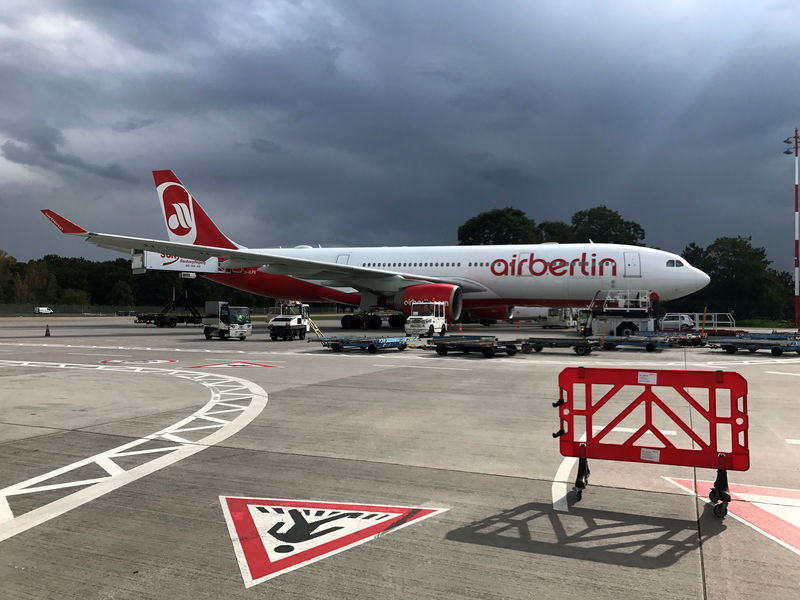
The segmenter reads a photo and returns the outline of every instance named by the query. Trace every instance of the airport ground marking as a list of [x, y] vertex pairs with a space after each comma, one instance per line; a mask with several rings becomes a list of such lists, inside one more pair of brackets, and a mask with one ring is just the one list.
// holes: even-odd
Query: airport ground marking
[[[0, 360], [0, 367], [34, 367], [73, 370], [88, 370], [172, 376], [200, 383], [210, 391], [211, 397], [206, 404], [185, 418], [156, 432], [93, 456], [0, 490], [0, 542], [41, 524], [103, 495], [199, 452], [224, 440], [238, 432], [258, 416], [267, 404], [267, 393], [259, 386], [247, 380], [220, 374], [150, 367], [113, 365], [90, 365], [33, 361], [14, 361]], [[8, 500], [18, 496], [71, 488], [81, 488], [74, 492], [25, 513], [14, 515]], [[127, 470], [115, 461], [119, 457], [146, 456], [149, 460]], [[78, 469], [93, 465], [107, 474], [82, 480], [77, 474]], [[209, 434], [199, 439], [190, 440], [185, 435], [203, 431]], [[162, 443], [163, 447], [141, 448], [148, 443]], [[65, 482], [62, 477], [74, 472], [75, 479]], [[59, 483], [47, 483], [59, 477]]]
[[[800, 490], [729, 483], [729, 489], [732, 500], [727, 506], [728, 514], [796, 554], [800, 555]], [[710, 481], [696, 481], [677, 478], [663, 477], [686, 492], [702, 497], [707, 496], [714, 483]]]
[[445, 512], [448, 508], [430, 508], [300, 500], [251, 498], [219, 496], [220, 502], [244, 583], [247, 588], [328, 557], [414, 523]]

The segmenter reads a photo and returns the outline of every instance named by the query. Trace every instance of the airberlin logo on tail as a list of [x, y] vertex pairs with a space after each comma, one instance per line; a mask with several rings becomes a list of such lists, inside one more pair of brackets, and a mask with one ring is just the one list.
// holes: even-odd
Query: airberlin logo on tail
[[517, 255], [513, 254], [510, 260], [499, 258], [490, 263], [490, 272], [496, 276], [517, 276], [521, 277], [540, 276], [549, 274], [557, 277], [566, 276], [573, 277], [578, 276], [589, 277], [606, 276], [617, 276], [617, 262], [611, 258], [598, 258], [594, 252], [589, 256], [584, 252], [578, 257], [571, 259], [556, 258], [549, 261], [539, 258], [535, 258], [535, 253]]
[[196, 240], [196, 233], [194, 214], [194, 201], [188, 191], [179, 183], [167, 182], [158, 186], [157, 192], [161, 201], [165, 221], [172, 241], [192, 243]]

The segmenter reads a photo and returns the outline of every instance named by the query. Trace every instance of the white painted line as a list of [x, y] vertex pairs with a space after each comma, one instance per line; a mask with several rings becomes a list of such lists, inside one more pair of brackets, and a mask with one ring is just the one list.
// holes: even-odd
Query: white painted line
[[800, 439], [786, 439], [785, 442], [789, 444], [796, 445], [800, 445]]
[[784, 375], [791, 376], [800, 377], [800, 373], [783, 372], [777, 371], [766, 371], [767, 374]]
[[565, 457], [560, 464], [555, 476], [554, 481], [551, 487], [551, 494], [553, 507], [556, 512], [569, 512], [569, 506], [567, 501], [568, 485], [566, 482], [572, 469], [578, 462], [578, 458], [572, 457]]
[[[31, 367], [76, 370], [91, 370], [178, 377], [191, 380], [205, 386], [211, 393], [210, 401], [191, 415], [164, 429], [93, 456], [0, 490], [0, 542], [41, 524], [103, 495], [199, 452], [224, 440], [238, 432], [258, 416], [267, 404], [267, 394], [261, 387], [247, 380], [225, 375], [149, 367], [134, 367], [119, 365], [89, 365], [32, 361], [0, 361], [0, 367]], [[8, 501], [9, 497], [80, 486], [79, 490], [23, 514], [14, 515]], [[96, 465], [109, 474], [105, 477], [82, 479], [77, 475], [74, 480], [55, 484], [47, 483], [57, 477], [76, 472], [87, 465]], [[115, 462], [116, 458], [132, 455], [154, 455], [150, 460], [127, 470]], [[196, 431], [203, 429], [213, 430], [206, 437], [193, 442], [174, 435], [175, 431]], [[163, 448], [139, 449], [142, 445], [153, 441], [173, 441], [175, 445]], [[209, 413], [232, 412], [230, 421], [205, 417]], [[199, 425], [210, 421], [224, 421], [214, 425]], [[218, 411], [220, 406], [225, 406], [232, 410]], [[246, 405], [232, 404], [246, 400]]]

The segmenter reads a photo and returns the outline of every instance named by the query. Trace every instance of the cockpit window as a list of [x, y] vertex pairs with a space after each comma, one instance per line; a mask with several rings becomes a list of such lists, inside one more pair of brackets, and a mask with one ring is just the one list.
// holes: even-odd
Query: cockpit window
[[669, 260], [668, 260], [666, 264], [667, 267], [675, 267], [675, 260], [671, 260], [673, 259]]
[[671, 259], [667, 261], [666, 266], [669, 267], [683, 267], [684, 263], [679, 260]]

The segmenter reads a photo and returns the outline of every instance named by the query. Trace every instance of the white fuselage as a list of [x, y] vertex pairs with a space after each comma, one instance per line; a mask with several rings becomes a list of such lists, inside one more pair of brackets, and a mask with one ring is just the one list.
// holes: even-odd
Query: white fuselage
[[677, 255], [656, 249], [612, 244], [541, 244], [537, 245], [318, 248], [264, 249], [265, 253], [325, 262], [345, 264], [401, 274], [442, 278], [463, 284], [465, 302], [480, 300], [501, 300], [520, 305], [554, 301], [566, 303], [588, 301], [600, 290], [648, 290], [656, 293], [661, 300], [669, 300], [687, 295], [706, 286], [710, 278]]

